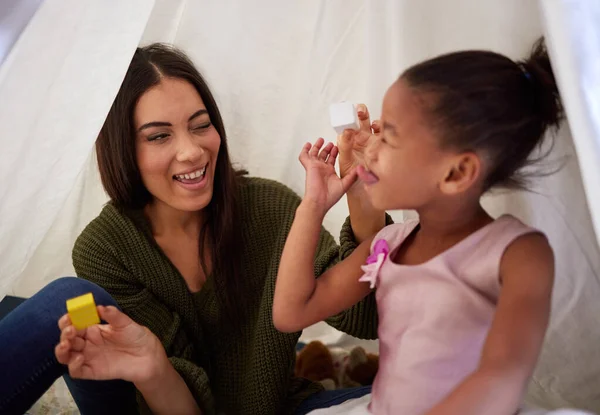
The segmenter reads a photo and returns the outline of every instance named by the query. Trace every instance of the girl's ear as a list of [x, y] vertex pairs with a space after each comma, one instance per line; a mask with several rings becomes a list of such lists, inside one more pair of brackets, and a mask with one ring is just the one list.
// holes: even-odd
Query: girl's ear
[[482, 165], [479, 156], [473, 152], [469, 152], [459, 154], [450, 160], [444, 176], [440, 183], [440, 190], [447, 195], [454, 195], [465, 192], [473, 187], [480, 179], [482, 172]]

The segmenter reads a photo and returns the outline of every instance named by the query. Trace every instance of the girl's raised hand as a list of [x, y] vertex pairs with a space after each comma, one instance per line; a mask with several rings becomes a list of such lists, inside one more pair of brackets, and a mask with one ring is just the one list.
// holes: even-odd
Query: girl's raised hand
[[319, 209], [323, 209], [323, 214], [327, 212], [348, 190], [357, 179], [356, 169], [350, 169], [342, 179], [338, 176], [335, 170], [335, 164], [339, 149], [330, 142], [323, 148], [324, 140], [320, 137], [313, 145], [309, 143], [305, 144], [300, 154], [299, 159], [306, 171], [306, 177], [304, 202], [309, 202]]

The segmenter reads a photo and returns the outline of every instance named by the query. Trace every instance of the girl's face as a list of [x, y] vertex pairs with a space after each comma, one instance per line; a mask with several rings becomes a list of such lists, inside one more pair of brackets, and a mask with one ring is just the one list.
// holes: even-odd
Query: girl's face
[[381, 120], [382, 124], [382, 132], [365, 151], [365, 167], [369, 173], [360, 175], [374, 207], [383, 210], [410, 209], [422, 209], [441, 195], [440, 185], [447, 173], [449, 164], [457, 154], [441, 148], [438, 140], [424, 115], [424, 102], [420, 95], [416, 94], [401, 78], [389, 88], [384, 98]]
[[212, 197], [213, 191], [214, 174], [221, 141], [220, 135], [212, 124], [204, 103], [196, 89], [189, 82], [179, 79], [163, 78], [159, 84], [151, 88], [140, 97], [134, 112], [134, 124], [136, 132], [136, 147], [137, 163], [144, 185], [153, 196], [155, 202], [160, 202], [177, 210], [189, 212], [201, 210], [208, 205]]

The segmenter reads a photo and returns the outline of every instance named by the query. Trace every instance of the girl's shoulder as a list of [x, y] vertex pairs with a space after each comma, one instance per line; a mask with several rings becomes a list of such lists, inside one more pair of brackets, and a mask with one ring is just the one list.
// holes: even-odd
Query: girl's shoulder
[[415, 229], [419, 222], [418, 219], [412, 219], [404, 222], [391, 224], [386, 226], [376, 234], [371, 245], [371, 249], [372, 251], [377, 243], [383, 240], [387, 242], [388, 246], [393, 247], [397, 246]]

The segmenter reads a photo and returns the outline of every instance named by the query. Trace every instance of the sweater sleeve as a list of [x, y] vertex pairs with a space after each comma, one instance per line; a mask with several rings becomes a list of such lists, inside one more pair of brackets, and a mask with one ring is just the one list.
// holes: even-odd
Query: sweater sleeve
[[[186, 383], [204, 414], [214, 413], [214, 401], [206, 372], [192, 361], [194, 355], [191, 343], [185, 337], [185, 330], [180, 330], [181, 320], [178, 314], [173, 312], [155, 298], [148, 289], [139, 283], [128, 269], [118, 250], [105, 238], [106, 231], [98, 222], [91, 222], [76, 241], [72, 254], [73, 263], [77, 276], [92, 282], [105, 289], [115, 300], [124, 313], [140, 324], [149, 328], [161, 340], [171, 363]], [[141, 394], [137, 393], [139, 412], [143, 414], [152, 414]]]
[[[358, 338], [365, 339], [377, 339], [378, 320], [377, 307], [375, 297], [375, 292], [373, 291], [361, 301], [350, 308], [326, 320], [328, 324], [337, 329]], [[340, 247], [336, 244], [332, 236], [327, 232], [323, 230], [320, 237], [319, 246], [315, 263], [315, 271], [316, 275], [321, 275], [325, 270], [348, 257], [358, 245], [350, 224], [350, 218], [348, 217], [342, 227], [340, 234]], [[392, 217], [386, 214], [386, 225], [393, 223]]]

